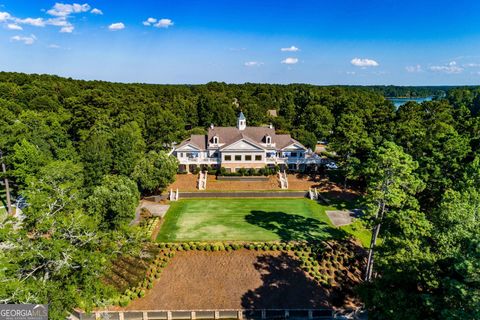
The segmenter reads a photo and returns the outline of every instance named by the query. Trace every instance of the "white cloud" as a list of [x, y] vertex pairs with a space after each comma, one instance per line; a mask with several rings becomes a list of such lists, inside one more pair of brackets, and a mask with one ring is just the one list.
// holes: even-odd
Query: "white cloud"
[[103, 15], [103, 11], [97, 8], [95, 8], [91, 10], [90, 13], [97, 15]]
[[371, 59], [365, 58], [353, 58], [350, 62], [351, 64], [355, 66], [364, 68], [369, 67], [375, 67], [379, 66], [379, 63], [376, 61]]
[[60, 31], [62, 33], [72, 33], [74, 29], [74, 26], [72, 25], [68, 26], [66, 26], [61, 28]]
[[463, 67], [468, 67], [473, 68], [480, 67], [480, 64], [478, 63], [466, 63], [468, 64], [464, 64]]
[[281, 51], [286, 52], [296, 52], [300, 50], [298, 47], [292, 46], [291, 47], [283, 48], [280, 49]]
[[171, 19], [167, 19], [163, 18], [164, 19], [160, 19], [154, 26], [158, 28], [167, 28], [174, 25], [174, 23]]
[[13, 23], [11, 23], [7, 25], [7, 28], [11, 30], [23, 30], [23, 28], [17, 24]]
[[148, 26], [157, 22], [157, 19], [155, 18], [150, 17], [145, 21], [144, 20], [143, 25]]
[[281, 61], [282, 64], [294, 64], [298, 63], [298, 58], [289, 57]]
[[244, 66], [249, 67], [257, 67], [263, 65], [263, 62], [255, 61], [248, 61], [244, 63]]
[[435, 72], [439, 72], [449, 74], [457, 74], [463, 72], [464, 68], [458, 66], [456, 62], [457, 61], [452, 61], [445, 65], [435, 66], [431, 66], [430, 65], [429, 70]]
[[74, 29], [74, 27], [67, 19], [67, 17], [55, 17], [57, 18], [52, 18], [47, 20], [46, 23], [47, 25], [58, 26], [56, 27], [61, 27], [60, 30], [61, 33], [72, 33]]
[[57, 3], [53, 6], [54, 7], [46, 12], [50, 15], [51, 15], [59, 17], [64, 17], [68, 16], [73, 13], [78, 13], [87, 12], [89, 11], [91, 7], [87, 3], [83, 4], [76, 4], [78, 3], [70, 4]]
[[3, 22], [8, 20], [11, 19], [11, 15], [7, 12], [0, 12], [0, 22]]
[[42, 18], [27, 18], [23, 19], [15, 19], [15, 22], [21, 24], [25, 24], [37, 27], [44, 27], [46, 24], [45, 20]]
[[174, 25], [174, 22], [170, 19], [165, 18], [159, 19], [151, 17], [150, 16], [147, 20], [143, 21], [143, 25], [146, 26], [152, 26], [159, 28], [167, 28]]
[[55, 44], [51, 44], [47, 46], [49, 47], [47, 48], [58, 49], [61, 47], [59, 45]]
[[418, 65], [410, 66], [406, 66], [405, 68], [407, 72], [412, 73], [422, 72], [423, 70], [421, 66], [421, 65], [416, 64]]
[[52, 18], [47, 20], [46, 23], [50, 25], [62, 27], [69, 26], [71, 25], [66, 19], [65, 17], [60, 17], [56, 18]]
[[[8, 12], [0, 12], [0, 22], [7, 21], [11, 21], [11, 23], [6, 27], [13, 30], [22, 30], [21, 25], [28, 25], [36, 27], [54, 26], [60, 28], [59, 31], [63, 33], [69, 33], [73, 32], [74, 28], [73, 24], [68, 20], [72, 14], [82, 13], [90, 11], [90, 5], [86, 3], [82, 4], [72, 3], [74, 4], [55, 3], [55, 5], [46, 13], [54, 17], [46, 19], [42, 18], [34, 18], [30, 17], [24, 18], [12, 17]], [[93, 14], [101, 14], [101, 10], [97, 9], [93, 9]]]
[[119, 23], [114, 23], [109, 26], [109, 30], [114, 31], [116, 31], [121, 30], [125, 28], [125, 25], [121, 22], [117, 22]]
[[27, 45], [31, 45], [35, 42], [37, 38], [33, 34], [29, 36], [20, 36], [18, 35], [11, 37], [12, 42], [13, 41], [22, 42]]

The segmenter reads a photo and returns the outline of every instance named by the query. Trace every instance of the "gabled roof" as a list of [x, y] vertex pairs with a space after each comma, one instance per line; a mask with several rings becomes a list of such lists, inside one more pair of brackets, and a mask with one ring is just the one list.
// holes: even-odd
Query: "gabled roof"
[[244, 141], [252, 145], [258, 149], [266, 150], [265, 149], [265, 148], [246, 136], [242, 134], [241, 134], [240, 138], [231, 142], [231, 143], [225, 145], [220, 148], [220, 150], [225, 150], [239, 142]]
[[200, 150], [205, 150], [207, 147], [206, 136], [204, 135], [191, 135], [191, 136], [189, 139], [185, 140], [178, 146], [174, 149], [180, 149], [185, 146], [187, 145], [191, 145], [196, 147]]
[[[193, 135], [188, 139], [184, 141], [176, 148], [177, 150], [189, 144], [196, 147], [201, 150], [207, 150], [209, 142], [213, 142], [213, 137], [217, 136], [222, 149], [240, 140], [244, 140], [262, 149], [269, 149], [273, 148], [273, 144], [275, 145], [275, 149], [280, 150], [297, 143], [302, 149], [306, 150], [307, 148], [288, 134], [276, 134], [274, 128], [268, 127], [247, 127], [243, 130], [240, 130], [236, 127], [214, 127], [208, 129], [208, 135]], [[266, 136], [270, 136], [272, 145], [271, 147], [264, 146]]]
[[246, 120], [245, 116], [244, 116], [243, 112], [240, 112], [240, 113], [238, 117], [239, 120]]
[[219, 144], [230, 144], [244, 137], [248, 138], [257, 143], [263, 143], [263, 140], [266, 135], [270, 135], [272, 138], [272, 143], [274, 143], [275, 130], [273, 128], [265, 127], [247, 127], [243, 130], [239, 130], [238, 128], [234, 127], [215, 127], [208, 129], [208, 141], [212, 141], [213, 136], [219, 136]]

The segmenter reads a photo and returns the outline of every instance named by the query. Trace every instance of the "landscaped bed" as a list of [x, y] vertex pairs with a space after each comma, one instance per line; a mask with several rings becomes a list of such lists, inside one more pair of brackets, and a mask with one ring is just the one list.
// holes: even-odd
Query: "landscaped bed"
[[[156, 244], [149, 244], [138, 257], [119, 257], [105, 276], [103, 281], [115, 288], [118, 295], [105, 303], [110, 310], [211, 309], [316, 308], [354, 307], [359, 303], [354, 294], [354, 288], [361, 280], [365, 262], [365, 251], [358, 240], [368, 241], [369, 233], [358, 220], [347, 227], [334, 228], [324, 211], [335, 209], [307, 199], [192, 199], [173, 202], [165, 218]], [[345, 208], [350, 204], [336, 203], [335, 208]]]
[[368, 241], [369, 233], [358, 223], [352, 228], [334, 228], [324, 211], [336, 208], [321, 205], [314, 201], [306, 199], [187, 199], [172, 203], [158, 236], [157, 240], [162, 242], [183, 241], [223, 241], [227, 240], [236, 241], [297, 241], [302, 240], [311, 241], [346, 238], [350, 234], [360, 239], [365, 245]]
[[[111, 306], [109, 310], [146, 310], [207, 309], [319, 308], [351, 307], [359, 303], [352, 288], [360, 282], [365, 261], [365, 251], [355, 243], [350, 241], [329, 241], [320, 243], [293, 242], [287, 243], [205, 243], [159, 244], [160, 251], [145, 275], [145, 280], [140, 280], [137, 285], [126, 290], [113, 304], [121, 304], [123, 308]], [[128, 269], [122, 272], [121, 293], [124, 289], [123, 278], [130, 279]]]

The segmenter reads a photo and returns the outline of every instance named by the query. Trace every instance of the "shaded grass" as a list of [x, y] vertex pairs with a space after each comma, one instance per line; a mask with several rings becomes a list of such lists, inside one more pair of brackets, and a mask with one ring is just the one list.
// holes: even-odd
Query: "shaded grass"
[[327, 210], [335, 210], [335, 207], [321, 205], [314, 201], [306, 199], [186, 199], [172, 203], [158, 236], [157, 240], [162, 242], [181, 241], [274, 241], [281, 240], [285, 241], [300, 240], [310, 241], [346, 238], [349, 234], [363, 236], [362, 229], [357, 230], [340, 228], [336, 228], [332, 225], [325, 212]]

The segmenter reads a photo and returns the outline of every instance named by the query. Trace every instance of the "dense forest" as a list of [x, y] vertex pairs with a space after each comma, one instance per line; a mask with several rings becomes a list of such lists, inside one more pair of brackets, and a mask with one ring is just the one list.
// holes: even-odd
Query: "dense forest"
[[379, 93], [386, 97], [401, 97], [410, 98], [423, 97], [427, 97], [431, 96], [436, 98], [439, 97], [444, 97], [449, 90], [457, 88], [458, 87], [448, 86], [395, 86], [392, 85], [388, 86], [354, 86], [352, 87], [362, 88], [366, 89], [367, 88]]
[[[328, 149], [339, 165], [342, 184], [355, 186], [365, 193], [367, 212], [365, 220], [383, 240], [375, 249], [375, 262], [371, 278], [359, 290], [373, 319], [479, 319], [480, 315], [480, 160], [480, 88], [414, 87], [326, 87], [298, 84], [287, 85], [210, 83], [203, 85], [163, 85], [125, 84], [67, 79], [54, 76], [0, 73], [0, 146], [14, 194], [26, 198], [25, 217], [20, 229], [17, 221], [6, 216], [0, 217], [0, 302], [50, 302], [53, 318], [61, 318], [73, 305], [88, 308], [100, 303], [111, 292], [97, 280], [114, 255], [135, 250], [144, 239], [128, 225], [140, 196], [163, 188], [174, 179], [177, 163], [167, 153], [171, 146], [194, 132], [202, 132], [212, 123], [219, 126], [235, 125], [236, 115], [241, 109], [251, 125], [273, 124], [277, 130], [290, 133], [307, 146], [313, 147], [318, 140], [328, 141]], [[397, 109], [384, 96], [422, 96], [434, 94], [441, 98], [420, 104], [411, 101]], [[276, 109], [278, 117], [271, 117], [267, 111]]]

